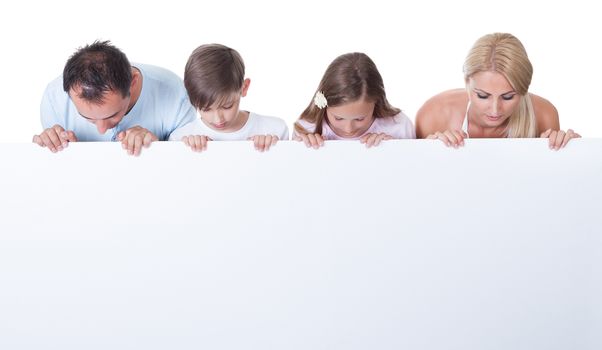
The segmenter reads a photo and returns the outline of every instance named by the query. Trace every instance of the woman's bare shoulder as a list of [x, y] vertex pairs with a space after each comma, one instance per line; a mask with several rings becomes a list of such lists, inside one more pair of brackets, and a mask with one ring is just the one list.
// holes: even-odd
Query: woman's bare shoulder
[[537, 128], [539, 133], [546, 131], [548, 129], [558, 130], [560, 126], [559, 125], [559, 117], [558, 112], [556, 108], [551, 102], [544, 98], [540, 96], [531, 93], [529, 94], [535, 115], [537, 124]]
[[437, 131], [443, 131], [452, 128], [457, 124], [461, 126], [468, 101], [468, 97], [465, 89], [454, 89], [445, 91], [434, 96], [427, 100], [417, 112], [416, 119], [417, 137], [423, 138]]

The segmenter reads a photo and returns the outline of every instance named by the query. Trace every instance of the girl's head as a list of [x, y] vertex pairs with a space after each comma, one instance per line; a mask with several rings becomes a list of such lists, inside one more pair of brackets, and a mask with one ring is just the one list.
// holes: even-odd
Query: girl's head
[[533, 67], [521, 42], [511, 34], [503, 33], [492, 33], [484, 36], [477, 40], [467, 55], [463, 69], [467, 91], [471, 105], [471, 115], [475, 116], [475, 121], [483, 127], [505, 127], [508, 133], [508, 137], [532, 137], [536, 135], [536, 127], [535, 118], [528, 92], [533, 72]]
[[239, 122], [242, 117], [239, 111], [240, 99], [246, 95], [250, 83], [250, 79], [245, 79], [245, 67], [241, 55], [235, 50], [220, 44], [210, 44], [200, 46], [193, 51], [185, 67], [184, 82], [191, 104], [200, 112], [201, 118], [206, 125], [213, 129], [223, 131], [234, 131], [243, 125]]
[[318, 87], [316, 95], [318, 100], [323, 98], [325, 104], [316, 103], [316, 98], [312, 98], [311, 102], [302, 114], [300, 118], [315, 125], [315, 130], [305, 130], [299, 123], [295, 124], [296, 131], [300, 133], [322, 133], [322, 126], [325, 121], [338, 136], [351, 138], [359, 136], [369, 129], [375, 118], [394, 116], [401, 111], [390, 105], [386, 98], [383, 80], [373, 61], [365, 53], [349, 53], [337, 57], [328, 67]]

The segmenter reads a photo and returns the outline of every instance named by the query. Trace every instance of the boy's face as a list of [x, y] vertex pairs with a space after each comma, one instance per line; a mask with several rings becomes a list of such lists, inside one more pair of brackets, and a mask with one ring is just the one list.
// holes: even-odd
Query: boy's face
[[227, 96], [225, 96], [207, 108], [199, 110], [201, 119], [207, 126], [214, 130], [221, 132], [234, 132], [240, 130], [246, 121], [245, 114], [239, 110], [241, 97], [245, 97], [250, 83], [250, 79], [245, 79], [242, 90]]

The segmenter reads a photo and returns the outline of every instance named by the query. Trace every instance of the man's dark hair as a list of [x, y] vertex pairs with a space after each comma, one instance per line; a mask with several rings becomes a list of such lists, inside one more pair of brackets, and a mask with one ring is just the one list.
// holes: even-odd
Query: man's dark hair
[[126, 56], [126, 55], [108, 41], [94, 41], [96, 42], [78, 49], [68, 60], [64, 68], [63, 75], [63, 87], [65, 92], [69, 93], [71, 88], [80, 87], [81, 91], [79, 97], [94, 103], [101, 103], [103, 99], [103, 95], [109, 91], [119, 91], [124, 98], [129, 96], [132, 79], [131, 65]]

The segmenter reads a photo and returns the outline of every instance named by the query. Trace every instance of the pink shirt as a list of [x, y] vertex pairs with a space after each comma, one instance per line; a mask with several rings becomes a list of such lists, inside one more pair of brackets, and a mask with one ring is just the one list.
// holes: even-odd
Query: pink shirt
[[[391, 136], [395, 139], [414, 139], [416, 138], [414, 126], [408, 117], [402, 112], [392, 117], [375, 118], [369, 129], [363, 134], [358, 137], [352, 138], [347, 138], [337, 135], [330, 127], [325, 121], [322, 127], [322, 135], [325, 140], [356, 140], [369, 133], [383, 133]], [[313, 132], [315, 129], [315, 125], [304, 120], [300, 119], [296, 122], [301, 125], [307, 132]]]

